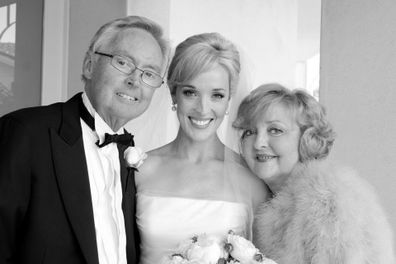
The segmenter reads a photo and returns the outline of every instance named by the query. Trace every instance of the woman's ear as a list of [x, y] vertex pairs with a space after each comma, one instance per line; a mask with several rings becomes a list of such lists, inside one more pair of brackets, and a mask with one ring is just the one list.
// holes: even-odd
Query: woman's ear
[[83, 74], [86, 79], [91, 79], [93, 70], [93, 66], [92, 57], [90, 54], [87, 54], [85, 57], [83, 65]]

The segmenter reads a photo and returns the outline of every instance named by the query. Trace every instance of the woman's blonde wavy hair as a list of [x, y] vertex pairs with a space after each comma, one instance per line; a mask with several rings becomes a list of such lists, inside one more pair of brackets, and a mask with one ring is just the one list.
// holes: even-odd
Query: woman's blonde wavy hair
[[300, 162], [303, 162], [315, 159], [321, 159], [327, 157], [335, 140], [335, 132], [326, 117], [326, 113], [324, 108], [315, 98], [304, 91], [298, 89], [294, 90], [290, 90], [279, 84], [273, 83], [260, 86], [251, 92], [242, 102], [239, 107], [236, 120], [233, 123], [233, 127], [241, 130], [253, 127], [260, 119], [267, 110], [274, 105], [281, 104], [287, 107], [294, 115], [296, 122], [300, 129], [301, 135], [299, 145], [299, 156]]

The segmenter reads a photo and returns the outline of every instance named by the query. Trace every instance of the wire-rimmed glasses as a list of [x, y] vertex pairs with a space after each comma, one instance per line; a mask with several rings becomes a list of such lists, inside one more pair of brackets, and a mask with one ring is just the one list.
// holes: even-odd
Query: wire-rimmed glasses
[[106, 56], [111, 58], [111, 65], [117, 69], [118, 70], [128, 75], [135, 71], [136, 69], [140, 71], [141, 73], [140, 77], [142, 81], [142, 82], [151, 87], [156, 88], [160, 87], [164, 82], [162, 77], [157, 73], [149, 70], [144, 70], [139, 68], [134, 64], [132, 60], [126, 57], [119, 55], [114, 55], [95, 51], [94, 53], [99, 55]]

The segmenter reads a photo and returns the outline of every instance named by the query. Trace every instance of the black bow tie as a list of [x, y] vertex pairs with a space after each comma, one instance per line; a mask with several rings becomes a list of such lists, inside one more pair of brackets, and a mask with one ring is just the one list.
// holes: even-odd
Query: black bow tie
[[[123, 146], [134, 146], [133, 136], [124, 129], [124, 134], [119, 135], [117, 134], [113, 134], [113, 135], [106, 133], [105, 134], [104, 142], [101, 144], [99, 144], [99, 139], [96, 143], [97, 146], [101, 148], [111, 143], [117, 143]], [[94, 119], [88, 111], [81, 99], [80, 102], [80, 110], [80, 115], [81, 117], [88, 126], [94, 131], [95, 131], [95, 124]]]
[[101, 144], [99, 144], [99, 139], [96, 143], [96, 145], [100, 148], [105, 146], [111, 143], [115, 143], [120, 144], [124, 146], [134, 146], [133, 135], [129, 134], [131, 133], [125, 133], [120, 135], [116, 134], [110, 135], [112, 134], [105, 133], [105, 137], [103, 143]]

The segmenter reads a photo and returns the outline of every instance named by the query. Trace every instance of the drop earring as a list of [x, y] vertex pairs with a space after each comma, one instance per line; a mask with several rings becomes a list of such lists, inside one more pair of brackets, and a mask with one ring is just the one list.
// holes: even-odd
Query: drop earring
[[177, 109], [177, 104], [176, 103], [172, 103], [171, 109], [172, 111], [176, 111]]

